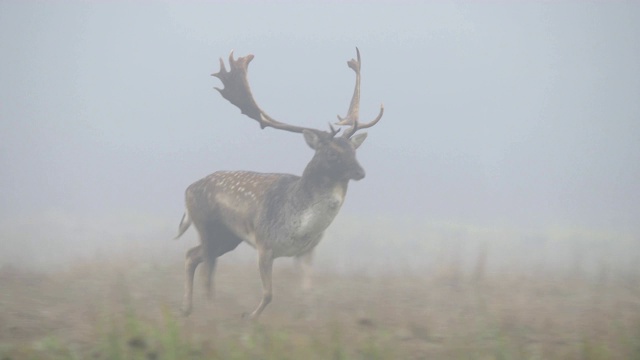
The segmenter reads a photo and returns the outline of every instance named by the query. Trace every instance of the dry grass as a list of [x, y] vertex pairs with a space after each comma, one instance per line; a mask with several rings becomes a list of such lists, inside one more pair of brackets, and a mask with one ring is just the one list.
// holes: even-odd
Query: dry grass
[[45, 358], [147, 359], [218, 358], [257, 359], [270, 358], [361, 359], [640, 359], [640, 276], [608, 276], [584, 278], [577, 274], [484, 274], [480, 262], [474, 274], [466, 275], [454, 265], [426, 274], [369, 275], [320, 273], [316, 275], [314, 292], [306, 295], [299, 291], [299, 280], [293, 268], [281, 265], [275, 269], [275, 299], [257, 324], [241, 320], [241, 314], [256, 305], [260, 295], [259, 279], [254, 264], [231, 264], [222, 260], [216, 275], [216, 300], [208, 305], [197, 286], [194, 314], [186, 320], [177, 314], [182, 290], [182, 263], [164, 264], [119, 260], [77, 264], [64, 271], [49, 273], [32, 272], [6, 267], [0, 270], [0, 359]]

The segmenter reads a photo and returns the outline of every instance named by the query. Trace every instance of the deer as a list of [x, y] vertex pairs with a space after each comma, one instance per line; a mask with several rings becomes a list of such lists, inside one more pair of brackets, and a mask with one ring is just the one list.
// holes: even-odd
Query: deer
[[356, 149], [366, 140], [367, 134], [355, 132], [377, 125], [385, 111], [382, 104], [376, 118], [366, 123], [359, 122], [361, 52], [356, 47], [357, 59], [348, 60], [347, 64], [356, 74], [355, 87], [346, 117], [338, 115], [337, 130], [330, 122], [328, 131], [298, 126], [278, 121], [267, 114], [255, 101], [248, 82], [248, 65], [255, 58], [252, 54], [234, 59], [233, 50], [229, 56], [229, 72], [220, 57], [220, 70], [212, 75], [222, 82], [223, 88], [214, 87], [228, 102], [240, 109], [241, 113], [258, 122], [262, 130], [269, 127], [279, 130], [302, 134], [306, 143], [315, 153], [304, 169], [301, 176], [276, 173], [261, 173], [249, 171], [217, 171], [191, 184], [185, 191], [186, 210], [179, 225], [177, 240], [193, 223], [199, 235], [199, 244], [186, 252], [184, 295], [181, 308], [182, 315], [187, 316], [192, 312], [192, 296], [195, 271], [199, 264], [204, 263], [206, 276], [205, 283], [208, 299], [212, 297], [212, 278], [218, 258], [244, 242], [257, 250], [258, 268], [262, 284], [262, 298], [250, 315], [242, 315], [251, 319], [257, 319], [272, 299], [272, 270], [274, 259], [281, 257], [294, 257], [308, 263], [314, 248], [321, 240], [325, 231], [335, 218], [344, 202], [349, 182], [365, 178], [365, 171], [356, 159]]

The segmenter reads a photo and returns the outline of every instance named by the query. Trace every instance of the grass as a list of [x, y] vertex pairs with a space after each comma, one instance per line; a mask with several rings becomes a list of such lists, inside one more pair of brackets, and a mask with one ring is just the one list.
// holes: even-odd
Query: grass
[[467, 272], [454, 263], [438, 272], [369, 275], [320, 273], [316, 276], [314, 293], [309, 298], [298, 291], [298, 276], [287, 266], [276, 267], [274, 278], [275, 299], [257, 323], [241, 319], [240, 314], [256, 305], [259, 298], [259, 280], [254, 265], [221, 263], [217, 271], [215, 303], [207, 304], [196, 287], [194, 312], [189, 319], [178, 315], [182, 286], [182, 265], [178, 263], [164, 264], [125, 260], [77, 264], [65, 271], [41, 273], [4, 268], [0, 270], [0, 360], [23, 359], [393, 359], [640, 359], [640, 276], [631, 274], [588, 277], [573, 273], [485, 273], [485, 255], [478, 254], [478, 265]]
[[[388, 343], [388, 337], [383, 334], [370, 334], [364, 342], [354, 347], [348, 346], [348, 340], [343, 338], [342, 328], [338, 325], [331, 326], [327, 335], [321, 331], [302, 334], [270, 325], [252, 322], [245, 324], [242, 333], [227, 334], [215, 339], [205, 339], [201, 336], [191, 336], [179, 322], [183, 321], [166, 308], [163, 312], [163, 322], [159, 325], [128, 315], [123, 319], [116, 316], [106, 319], [109, 327], [100, 331], [95, 346], [87, 352], [95, 359], [208, 359], [337, 359], [385, 359], [394, 358], [394, 353]], [[51, 359], [73, 358], [70, 349], [60, 348], [60, 357], [51, 357]]]

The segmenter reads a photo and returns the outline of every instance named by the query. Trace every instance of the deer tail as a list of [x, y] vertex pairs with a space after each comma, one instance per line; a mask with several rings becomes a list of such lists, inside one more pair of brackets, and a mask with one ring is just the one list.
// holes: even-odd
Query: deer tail
[[185, 212], [183, 216], [179, 225], [179, 230], [177, 236], [173, 239], [177, 239], [181, 237], [186, 231], [190, 226], [192, 222], [191, 218], [189, 217], [188, 210], [185, 210]]

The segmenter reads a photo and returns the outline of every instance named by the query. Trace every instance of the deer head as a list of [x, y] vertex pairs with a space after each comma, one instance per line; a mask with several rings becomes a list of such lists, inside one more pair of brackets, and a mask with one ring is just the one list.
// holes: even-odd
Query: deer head
[[360, 165], [356, 159], [356, 154], [355, 150], [361, 145], [366, 138], [367, 134], [363, 133], [356, 135], [351, 138], [322, 136], [315, 132], [303, 130], [304, 137], [307, 143], [316, 153], [306, 168], [303, 177], [315, 176], [335, 181], [347, 180], [361, 180], [365, 175], [364, 169]]

